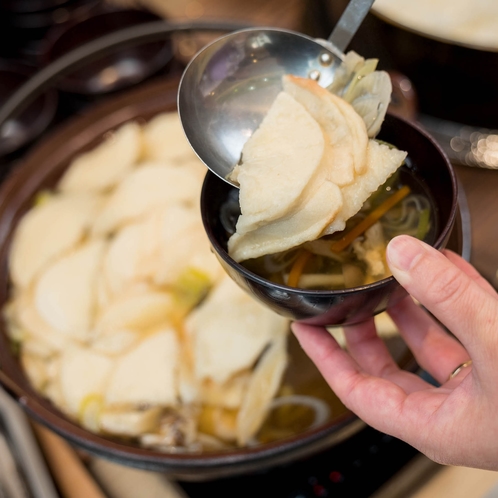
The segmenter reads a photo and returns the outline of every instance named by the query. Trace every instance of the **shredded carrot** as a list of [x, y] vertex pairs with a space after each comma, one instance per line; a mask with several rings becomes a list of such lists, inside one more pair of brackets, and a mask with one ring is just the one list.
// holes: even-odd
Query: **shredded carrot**
[[341, 252], [343, 250], [359, 236], [378, 221], [385, 213], [399, 202], [410, 193], [410, 189], [408, 186], [404, 186], [396, 192], [371, 212], [359, 223], [354, 227], [340, 239], [334, 242], [331, 247], [331, 250], [337, 253]]
[[302, 273], [309, 259], [312, 255], [312, 253], [304, 249], [294, 262], [289, 274], [288, 279], [287, 285], [293, 287], [297, 287]]

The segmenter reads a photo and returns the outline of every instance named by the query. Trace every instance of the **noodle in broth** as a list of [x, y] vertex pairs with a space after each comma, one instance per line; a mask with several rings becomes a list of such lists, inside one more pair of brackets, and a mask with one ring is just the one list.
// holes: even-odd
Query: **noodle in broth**
[[[275, 283], [294, 286], [289, 282], [289, 275], [293, 266], [302, 255], [306, 254], [304, 265], [296, 286], [304, 289], [329, 290], [343, 289], [368, 284], [386, 278], [391, 274], [385, 258], [385, 253], [388, 242], [397, 235], [408, 234], [430, 243], [433, 242], [436, 226], [433, 203], [422, 183], [407, 167], [403, 167], [385, 182], [364, 204], [361, 210], [347, 222], [345, 230], [301, 245], [286, 251], [244, 261], [242, 264], [251, 271]], [[410, 193], [390, 209], [374, 224], [339, 252], [334, 251], [332, 246], [390, 197], [407, 185]]]

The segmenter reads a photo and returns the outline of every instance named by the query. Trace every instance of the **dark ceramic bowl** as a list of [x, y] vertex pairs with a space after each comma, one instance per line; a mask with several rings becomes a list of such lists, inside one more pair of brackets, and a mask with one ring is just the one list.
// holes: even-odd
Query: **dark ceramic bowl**
[[[125, 88], [140, 82], [167, 66], [173, 57], [172, 43], [170, 39], [156, 41], [140, 44], [125, 48], [117, 48], [110, 54], [100, 58], [82, 68], [71, 72], [61, 78], [57, 84], [60, 89], [69, 92], [89, 95], [106, 93]], [[151, 11], [135, 9], [119, 10], [112, 9], [106, 10], [87, 11], [84, 15], [62, 25], [50, 29], [45, 39], [41, 58], [42, 64], [47, 65], [82, 45], [97, 39], [112, 32], [146, 23], [163, 20]]]
[[[276, 284], [257, 275], [232, 259], [227, 252], [228, 235], [220, 220], [220, 211], [231, 192], [236, 189], [210, 172], [204, 182], [201, 199], [201, 209], [205, 228], [215, 253], [223, 267], [235, 282], [257, 299], [276, 312], [293, 320], [319, 325], [350, 324], [360, 322], [385, 310], [405, 296], [406, 292], [392, 276], [374, 283], [350, 289], [329, 291], [300, 289]], [[402, 168], [407, 168], [421, 180], [432, 197], [436, 208], [436, 233], [433, 246], [439, 249], [445, 247], [455, 221], [457, 206], [457, 186], [454, 171], [447, 158], [433, 139], [419, 126], [401, 118], [388, 114], [382, 128], [379, 138], [395, 145], [402, 150], [408, 151], [407, 165]]]

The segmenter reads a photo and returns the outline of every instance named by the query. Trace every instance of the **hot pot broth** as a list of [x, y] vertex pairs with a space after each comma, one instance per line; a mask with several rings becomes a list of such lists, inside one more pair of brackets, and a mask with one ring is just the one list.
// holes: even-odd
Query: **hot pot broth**
[[[98, 145], [74, 157], [56, 186], [38, 192], [14, 230], [9, 262], [11, 284], [10, 297], [3, 310], [8, 334], [24, 370], [33, 387], [72, 420], [92, 432], [136, 446], [164, 452], [195, 453], [227, 450], [277, 441], [297, 435], [348, 413], [290, 334], [288, 320], [261, 306], [229, 279], [210, 250], [196, 204], [205, 170], [183, 138], [176, 113], [160, 113], [146, 123], [132, 121], [107, 134]], [[128, 169], [114, 177], [112, 167], [120, 164]], [[168, 147], [163, 144], [165, 135], [172, 138]], [[175, 193], [166, 187], [175, 184]]]
[[[433, 199], [420, 178], [409, 167], [403, 166], [370, 196], [358, 213], [348, 220], [344, 230], [301, 245], [289, 250], [243, 261], [242, 265], [257, 275], [279, 284], [290, 285], [289, 276], [298, 259], [304, 255], [307, 260], [298, 279], [298, 284], [293, 286], [307, 289], [330, 290], [350, 288], [378, 281], [392, 275], [385, 260], [385, 252], [388, 242], [397, 235], [406, 234], [416, 237], [430, 244], [434, 242], [437, 231], [437, 223]], [[406, 187], [410, 188], [409, 193], [391, 208], [375, 223], [341, 251], [333, 250], [334, 243], [342, 240], [348, 233], [397, 192]], [[237, 219], [238, 202], [235, 191], [233, 196], [228, 199], [221, 211], [222, 222], [229, 236], [234, 232]]]

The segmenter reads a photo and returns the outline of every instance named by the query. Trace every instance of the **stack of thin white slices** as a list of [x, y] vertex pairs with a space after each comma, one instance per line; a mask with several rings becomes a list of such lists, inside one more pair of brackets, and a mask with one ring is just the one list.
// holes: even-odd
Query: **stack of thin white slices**
[[4, 312], [10, 337], [19, 345], [21, 362], [32, 384], [57, 407], [92, 431], [137, 438], [143, 445], [167, 451], [188, 451], [206, 447], [247, 444], [257, 433], [280, 386], [287, 361], [288, 320], [272, 312], [243, 292], [225, 273], [212, 253], [202, 225], [198, 204], [205, 169], [188, 145], [176, 113], [165, 113], [142, 125], [132, 121], [115, 130], [104, 142], [74, 160], [54, 190], [41, 193], [33, 207], [23, 216], [14, 234], [9, 261], [12, 291]]
[[287, 250], [303, 243], [344, 229], [346, 221], [358, 212], [366, 200], [403, 162], [407, 154], [370, 138], [365, 122], [352, 105], [342, 98], [319, 86], [314, 80], [285, 75], [283, 79], [283, 87], [261, 124], [244, 146], [241, 161], [230, 174], [230, 179], [240, 184], [240, 201], [241, 215], [228, 245], [230, 255], [238, 262]]

